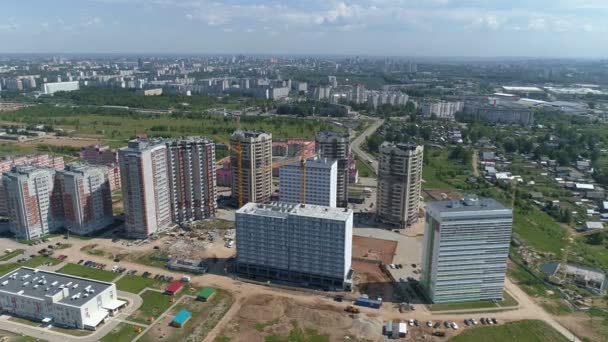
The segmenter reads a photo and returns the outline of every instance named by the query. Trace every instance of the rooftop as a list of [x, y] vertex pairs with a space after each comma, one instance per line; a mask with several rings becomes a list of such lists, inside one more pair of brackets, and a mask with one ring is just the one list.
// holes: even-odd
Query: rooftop
[[296, 216], [310, 217], [335, 220], [340, 221], [345, 221], [353, 215], [351, 209], [337, 208], [333, 208], [324, 206], [307, 204], [305, 205], [281, 202], [270, 202], [272, 203], [264, 204], [248, 203], [236, 212], [236, 213], [271, 217], [286, 218], [291, 215]]
[[86, 303], [96, 295], [114, 284], [69, 275], [25, 267], [22, 267], [14, 271], [6, 274], [0, 278], [0, 291], [19, 295], [32, 297], [43, 300], [47, 297], [51, 297], [63, 292], [64, 293], [57, 302], [68, 305], [79, 307]]
[[426, 205], [429, 211], [436, 211], [440, 213], [471, 212], [476, 211], [506, 210], [511, 210], [492, 198], [466, 197], [459, 200], [452, 200], [432, 202]]

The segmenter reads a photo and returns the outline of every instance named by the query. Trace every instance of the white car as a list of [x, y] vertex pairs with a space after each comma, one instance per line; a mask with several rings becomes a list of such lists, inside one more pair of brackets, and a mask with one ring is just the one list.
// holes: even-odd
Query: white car
[[459, 327], [458, 326], [454, 321], [453, 323], [452, 321], [451, 326], [454, 330], [458, 330]]
[[389, 266], [391, 269], [395, 269], [395, 265], [393, 264], [389, 264]]
[[478, 325], [478, 321], [475, 319], [471, 319], [472, 324], [474, 325]]
[[412, 326], [414, 325], [414, 320], [412, 319], [410, 319], [408, 323], [411, 327]]
[[432, 327], [433, 323], [433, 322], [429, 320], [427, 323], [428, 328], [429, 327]]

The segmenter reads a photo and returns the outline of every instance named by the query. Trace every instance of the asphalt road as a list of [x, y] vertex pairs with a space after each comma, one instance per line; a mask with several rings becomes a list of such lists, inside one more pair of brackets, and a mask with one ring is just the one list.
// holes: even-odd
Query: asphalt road
[[373, 118], [374, 123], [371, 125], [362, 133], [353, 140], [351, 142], [351, 150], [358, 156], [360, 160], [372, 167], [372, 168], [377, 175], [378, 172], [378, 163], [372, 155], [361, 149], [361, 145], [367, 140], [365, 139], [375, 133], [378, 128], [384, 123], [384, 119]]

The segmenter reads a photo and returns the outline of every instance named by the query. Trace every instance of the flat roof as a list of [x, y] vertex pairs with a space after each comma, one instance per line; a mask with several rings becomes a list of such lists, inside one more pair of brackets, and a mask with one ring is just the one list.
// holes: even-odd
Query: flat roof
[[192, 316], [191, 312], [188, 311], [184, 309], [183, 309], [177, 313], [173, 319], [173, 322], [175, 322], [179, 324], [182, 324], [186, 322]]
[[204, 287], [199, 293], [199, 297], [203, 297], [206, 298], [210, 297], [214, 292], [215, 294], [215, 289], [210, 287]]
[[[114, 284], [65, 274], [41, 270], [25, 267], [21, 267], [0, 277], [0, 291], [22, 296], [26, 296], [36, 298], [42, 300], [47, 296], [53, 296], [58, 293], [64, 288], [68, 288], [68, 295], [57, 302], [64, 304], [79, 307], [93, 298], [98, 294]], [[76, 298], [72, 297], [81, 294]]]
[[238, 210], [237, 213], [261, 216], [285, 218], [291, 215], [326, 219], [340, 221], [345, 221], [354, 214], [351, 209], [335, 208], [318, 205], [307, 204], [303, 205], [283, 202], [273, 202], [266, 204], [258, 204], [250, 202]]
[[502, 88], [507, 91], [518, 91], [537, 92], [543, 92], [543, 90], [538, 87], [532, 86], [503, 86]]
[[470, 197], [458, 200], [451, 200], [431, 202], [426, 205], [430, 210], [442, 213], [469, 212], [476, 211], [505, 210], [511, 210], [499, 202], [491, 198], [479, 198]]

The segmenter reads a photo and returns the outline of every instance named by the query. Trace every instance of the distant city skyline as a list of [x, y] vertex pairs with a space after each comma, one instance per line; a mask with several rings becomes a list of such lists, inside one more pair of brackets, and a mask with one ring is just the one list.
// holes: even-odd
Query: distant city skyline
[[0, 4], [3, 19], [0, 23], [0, 53], [108, 53], [151, 54], [155, 53], [198, 54], [233, 53], [256, 54], [386, 55], [393, 56], [566, 57], [590, 57], [599, 58], [608, 56], [608, 45], [605, 38], [608, 31], [608, 0], [399, 0], [308, 1], [246, 0], [209, 1], [205, 0], [62, 0], [51, 1], [33, 0], [25, 2], [6, 1]]

